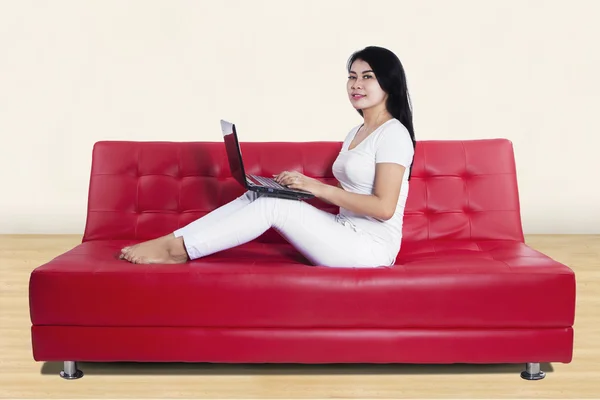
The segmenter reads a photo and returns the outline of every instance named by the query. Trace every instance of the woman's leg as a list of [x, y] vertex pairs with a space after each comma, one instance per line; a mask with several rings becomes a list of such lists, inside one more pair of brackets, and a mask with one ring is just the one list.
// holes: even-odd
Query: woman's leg
[[[124, 247], [121, 251], [120, 258], [135, 262], [164, 262], [168, 261], [168, 246], [173, 245], [172, 240], [185, 235], [188, 231], [197, 232], [210, 231], [211, 227], [216, 224], [221, 220], [243, 208], [258, 198], [256, 192], [247, 191], [242, 195], [228, 203], [212, 211], [206, 215], [175, 231], [171, 234], [130, 246]], [[187, 261], [187, 256], [185, 257], [177, 257], [177, 262], [183, 262]]]
[[246, 243], [258, 237], [268, 229], [273, 227], [314, 265], [334, 267], [366, 267], [389, 266], [392, 261], [386, 247], [367, 234], [355, 231], [350, 227], [337, 222], [335, 215], [319, 209], [305, 202], [269, 197], [261, 197], [235, 212], [219, 220], [219, 224], [211, 224], [210, 230], [204, 229], [199, 225], [197, 230], [190, 226], [182, 235], [185, 248], [190, 258], [195, 259]]
[[189, 232], [205, 232], [211, 230], [215, 226], [220, 223], [220, 221], [237, 212], [257, 199], [259, 195], [255, 192], [247, 191], [244, 194], [228, 203], [214, 210], [202, 217], [175, 231], [174, 232], [175, 237], [180, 237], [185, 235]]

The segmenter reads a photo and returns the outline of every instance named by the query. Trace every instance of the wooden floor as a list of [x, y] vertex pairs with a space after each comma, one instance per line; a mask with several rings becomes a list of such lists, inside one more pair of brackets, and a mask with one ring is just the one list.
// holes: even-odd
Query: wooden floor
[[528, 244], [572, 268], [577, 276], [577, 301], [574, 360], [569, 364], [555, 363], [543, 366], [549, 372], [544, 380], [530, 383], [518, 377], [523, 365], [473, 366], [457, 365], [437, 366], [415, 365], [390, 365], [378, 366], [360, 365], [308, 366], [286, 365], [282, 366], [186, 364], [80, 364], [86, 375], [80, 380], [66, 381], [57, 375], [63, 365], [55, 363], [37, 363], [32, 359], [28, 302], [28, 278], [33, 269], [79, 243], [80, 236], [0, 236], [0, 398], [265, 398], [600, 398], [600, 235], [527, 236]]

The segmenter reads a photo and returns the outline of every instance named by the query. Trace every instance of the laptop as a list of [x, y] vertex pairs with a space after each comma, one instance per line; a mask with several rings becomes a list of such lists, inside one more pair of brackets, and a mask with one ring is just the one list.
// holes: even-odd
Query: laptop
[[244, 167], [238, 138], [235, 124], [221, 119], [221, 126], [231, 173], [236, 181], [248, 190], [256, 192], [262, 195], [290, 199], [299, 200], [313, 198], [313, 194], [309, 192], [295, 189], [291, 189], [278, 183], [272, 178], [246, 174]]

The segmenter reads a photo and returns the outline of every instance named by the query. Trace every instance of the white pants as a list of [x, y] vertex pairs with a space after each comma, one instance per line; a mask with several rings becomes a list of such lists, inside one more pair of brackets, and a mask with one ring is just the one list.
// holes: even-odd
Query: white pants
[[319, 209], [305, 202], [301, 201], [261, 196], [248, 190], [245, 194], [174, 232], [176, 237], [182, 237], [190, 259], [196, 259], [246, 243], [258, 237], [267, 230], [272, 227], [280, 234], [314, 265], [333, 267], [375, 267], [391, 265], [394, 260], [387, 246], [365, 232], [357, 230], [334, 214]]

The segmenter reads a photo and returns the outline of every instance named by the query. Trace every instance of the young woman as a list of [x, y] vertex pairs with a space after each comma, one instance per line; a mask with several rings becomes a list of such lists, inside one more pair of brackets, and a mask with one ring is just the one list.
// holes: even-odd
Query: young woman
[[334, 175], [339, 182], [339, 186], [331, 186], [297, 172], [283, 171], [274, 178], [281, 184], [311, 192], [317, 197], [341, 208], [338, 214], [328, 213], [302, 201], [260, 196], [250, 191], [192, 223], [165, 236], [122, 249], [120, 257], [133, 263], [183, 263], [249, 242], [272, 227], [278, 232], [314, 265], [333, 267], [375, 267], [392, 265], [401, 246], [404, 209], [409, 189], [409, 181], [415, 146], [411, 107], [404, 70], [400, 60], [389, 50], [378, 47], [368, 47], [352, 54], [347, 65], [348, 74], [347, 89], [350, 102], [363, 118], [364, 122], [350, 130], [332, 167]]

